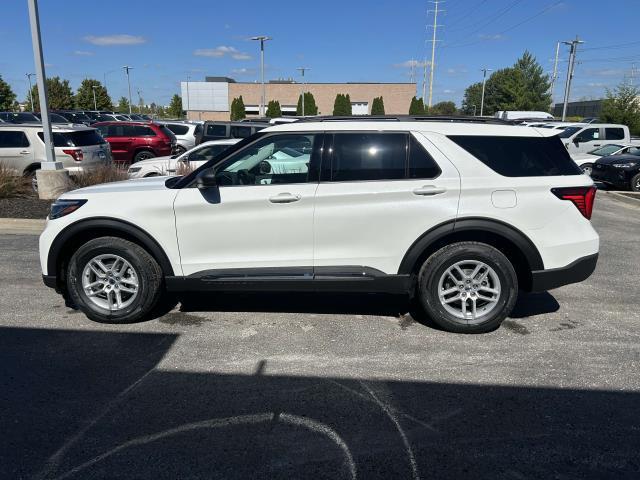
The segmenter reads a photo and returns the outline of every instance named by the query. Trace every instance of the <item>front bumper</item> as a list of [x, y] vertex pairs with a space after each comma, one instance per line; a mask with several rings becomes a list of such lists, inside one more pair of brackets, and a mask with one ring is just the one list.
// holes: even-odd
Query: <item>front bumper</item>
[[632, 171], [627, 169], [616, 168], [606, 165], [594, 164], [591, 175], [591, 178], [595, 181], [601, 182], [620, 187], [626, 187], [630, 185], [631, 179], [637, 171], [636, 170]]
[[540, 292], [549, 290], [573, 283], [577, 283], [583, 281], [589, 277], [595, 270], [598, 258], [598, 253], [580, 258], [568, 265], [564, 267], [552, 269], [535, 271], [532, 272], [532, 283], [531, 292]]

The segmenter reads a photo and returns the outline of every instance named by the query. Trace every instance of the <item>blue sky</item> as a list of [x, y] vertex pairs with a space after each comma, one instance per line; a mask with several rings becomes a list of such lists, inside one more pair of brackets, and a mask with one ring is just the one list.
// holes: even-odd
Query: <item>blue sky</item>
[[[371, 81], [408, 82], [410, 60], [421, 61], [430, 54], [431, 29], [425, 29], [433, 17], [426, 12], [434, 6], [426, 0], [309, 0], [236, 1], [191, 0], [187, 2], [128, 0], [93, 1], [85, 0], [39, 0], [47, 75], [68, 78], [75, 89], [85, 76], [105, 80], [113, 99], [126, 95], [126, 82], [121, 66], [127, 64], [135, 67], [131, 72], [133, 97], [139, 88], [145, 101], [166, 104], [189, 74], [192, 81], [203, 80], [205, 75], [228, 75], [240, 81], [257, 81], [259, 61], [257, 44], [248, 40], [251, 35], [265, 34], [274, 37], [267, 45], [267, 78], [296, 77], [296, 66], [308, 66], [307, 80], [312, 82]], [[603, 97], [605, 89], [630, 76], [634, 60], [640, 73], [640, 40], [637, 35], [640, 0], [620, 0], [607, 3], [597, 0], [448, 0], [440, 6], [446, 11], [438, 18], [443, 27], [438, 30], [434, 92], [435, 101], [452, 100], [459, 104], [466, 86], [481, 79], [480, 67], [499, 69], [510, 65], [528, 48], [548, 71], [552, 71], [556, 42], [578, 36], [587, 42], [580, 47], [571, 99]], [[25, 73], [34, 71], [26, 0], [3, 0], [0, 8], [3, 20], [0, 32], [0, 73], [11, 85], [22, 101], [28, 88]], [[562, 46], [555, 100], [562, 96], [566, 71], [567, 47]]]

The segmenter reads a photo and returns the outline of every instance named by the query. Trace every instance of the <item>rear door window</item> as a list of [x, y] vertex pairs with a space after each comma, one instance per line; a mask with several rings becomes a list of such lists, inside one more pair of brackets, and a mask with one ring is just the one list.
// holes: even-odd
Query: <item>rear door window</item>
[[579, 175], [583, 172], [571, 158], [558, 136], [546, 137], [523, 137], [454, 135], [447, 137], [500, 175], [511, 177], [574, 175]]
[[156, 136], [156, 134], [150, 127], [141, 125], [134, 125], [136, 126], [132, 126], [134, 133], [132, 136], [140, 137], [141, 136]]
[[337, 182], [344, 181], [391, 180], [405, 178], [407, 154], [407, 133], [376, 133], [364, 132], [362, 133], [334, 133], [333, 138], [333, 145], [331, 159], [331, 181]]
[[605, 128], [605, 139], [608, 140], [621, 140], [625, 139], [625, 135], [624, 130], [623, 128], [616, 128], [610, 127], [612, 128]]
[[166, 124], [165, 126], [176, 135], [185, 135], [189, 132], [189, 127], [185, 125], [177, 124]]
[[252, 127], [240, 126], [231, 126], [230, 131], [231, 137], [234, 138], [246, 138], [251, 136], [253, 132], [252, 131]]
[[21, 148], [30, 146], [29, 142], [24, 132], [20, 131], [12, 131], [2, 130], [0, 133], [0, 148]]
[[226, 138], [227, 136], [227, 125], [219, 124], [207, 124], [206, 127], [206, 136]]

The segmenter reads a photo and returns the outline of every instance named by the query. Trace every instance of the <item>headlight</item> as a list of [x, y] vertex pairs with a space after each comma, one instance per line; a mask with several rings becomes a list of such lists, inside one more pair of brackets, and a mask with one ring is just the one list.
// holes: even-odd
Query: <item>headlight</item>
[[69, 214], [73, 212], [78, 209], [88, 201], [84, 199], [57, 199], [51, 206], [49, 217], [50, 220], [60, 218]]
[[132, 167], [128, 169], [128, 172], [129, 174], [136, 173], [140, 171], [142, 167]]
[[631, 162], [629, 163], [623, 163], [615, 164], [611, 164], [612, 167], [617, 168], [627, 168], [634, 167], [638, 164]]

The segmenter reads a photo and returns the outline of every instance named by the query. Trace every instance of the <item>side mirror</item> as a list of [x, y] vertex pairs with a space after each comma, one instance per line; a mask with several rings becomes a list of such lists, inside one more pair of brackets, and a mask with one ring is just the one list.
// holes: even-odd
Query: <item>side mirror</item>
[[576, 146], [577, 145], [581, 142], [581, 138], [577, 137], [573, 140], [573, 142]]
[[217, 183], [214, 169], [209, 168], [204, 171], [197, 177], [196, 182], [197, 188], [202, 189], [212, 188], [217, 186]]

